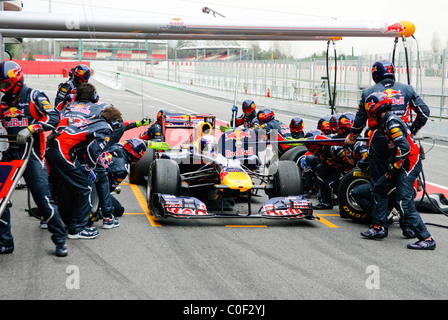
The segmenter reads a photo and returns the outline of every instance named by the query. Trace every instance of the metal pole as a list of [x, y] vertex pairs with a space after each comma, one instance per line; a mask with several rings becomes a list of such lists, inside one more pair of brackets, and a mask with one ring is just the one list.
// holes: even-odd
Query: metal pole
[[441, 121], [442, 117], [442, 113], [444, 102], [444, 98], [445, 76], [446, 58], [446, 49], [443, 49], [443, 53], [442, 70], [442, 80], [441, 91], [440, 104], [439, 121]]
[[[0, 62], [2, 62], [4, 61], [5, 53], [5, 48], [4, 43], [3, 36], [0, 32]], [[0, 2], [0, 11], [3, 11], [3, 2]]]

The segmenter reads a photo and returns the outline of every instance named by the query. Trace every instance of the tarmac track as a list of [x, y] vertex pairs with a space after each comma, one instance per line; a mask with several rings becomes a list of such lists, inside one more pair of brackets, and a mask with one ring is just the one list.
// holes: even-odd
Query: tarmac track
[[[257, 219], [157, 220], [148, 212], [144, 198], [145, 186], [131, 185], [125, 180], [117, 197], [126, 209], [119, 228], [104, 231], [98, 221], [95, 225], [99, 228], [100, 236], [94, 240], [68, 240], [69, 256], [65, 258], [56, 258], [48, 231], [39, 229], [39, 221], [27, 214], [27, 189], [18, 189], [13, 193], [12, 221], [15, 249], [13, 254], [0, 256], [0, 300], [60, 300], [111, 300], [184, 300], [180, 305], [190, 306], [190, 300], [252, 300], [261, 302], [267, 300], [401, 300], [406, 299], [443, 300], [448, 297], [448, 268], [446, 262], [448, 233], [445, 228], [427, 226], [437, 241], [437, 249], [433, 251], [417, 252], [406, 249], [406, 244], [414, 241], [404, 239], [397, 224], [391, 226], [388, 238], [382, 241], [362, 240], [359, 233], [368, 227], [340, 217], [336, 209], [316, 212], [321, 217], [321, 221], [278, 221]], [[126, 120], [138, 120], [145, 116], [155, 117], [157, 111], [162, 108], [182, 112], [213, 112], [220, 120], [229, 121], [232, 102], [221, 100], [129, 79], [126, 86], [133, 91], [115, 91], [92, 79], [102, 100], [112, 103], [121, 110]], [[434, 147], [424, 164], [427, 181], [435, 184], [436, 189], [446, 192], [448, 183], [445, 156], [447, 147], [442, 144]], [[62, 78], [28, 77], [25, 82], [31, 87], [44, 90], [52, 101]], [[421, 214], [425, 222], [447, 225], [448, 219], [439, 214]], [[305, 130], [315, 128], [316, 119], [305, 119]], [[287, 123], [292, 115], [278, 113], [277, 118]], [[264, 197], [254, 199], [254, 203], [261, 203]]]

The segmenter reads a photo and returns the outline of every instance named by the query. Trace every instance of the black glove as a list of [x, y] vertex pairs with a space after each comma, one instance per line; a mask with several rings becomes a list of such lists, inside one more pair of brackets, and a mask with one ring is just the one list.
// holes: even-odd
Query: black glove
[[363, 171], [365, 172], [368, 171], [369, 167], [369, 162], [368, 160], [363, 158], [363, 159], [360, 160], [357, 164], [358, 168]]
[[391, 177], [394, 177], [398, 175], [401, 168], [402, 167], [398, 168], [397, 167], [390, 163], [388, 166], [388, 172]]

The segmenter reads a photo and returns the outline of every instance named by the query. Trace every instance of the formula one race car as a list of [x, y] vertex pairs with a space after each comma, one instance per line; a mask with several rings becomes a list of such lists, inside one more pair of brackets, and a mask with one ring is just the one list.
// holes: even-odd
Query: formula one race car
[[[146, 196], [149, 208], [157, 218], [171, 217], [183, 218], [238, 217], [297, 219], [315, 219], [310, 200], [301, 197], [298, 186], [299, 176], [297, 165], [292, 161], [274, 161], [268, 141], [260, 141], [261, 133], [254, 130], [232, 130], [222, 133], [215, 129], [215, 117], [211, 115], [198, 115], [168, 114], [163, 117], [162, 124], [165, 141], [170, 141], [171, 150], [156, 153], [148, 168], [147, 189]], [[246, 198], [249, 210], [244, 214], [230, 213], [224, 209], [225, 204], [232, 204], [238, 198]], [[262, 189], [270, 199], [260, 207], [257, 214], [252, 214], [251, 196], [255, 194]]]

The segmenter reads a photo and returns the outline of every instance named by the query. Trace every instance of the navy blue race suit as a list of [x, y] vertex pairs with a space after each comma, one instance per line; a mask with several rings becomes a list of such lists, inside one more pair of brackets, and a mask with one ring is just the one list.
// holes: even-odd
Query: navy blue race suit
[[[235, 126], [237, 127], [243, 125], [245, 129], [246, 128], [254, 128], [259, 126], [259, 122], [257, 118], [257, 114], [255, 109], [250, 114], [246, 114], [244, 113], [235, 119]], [[233, 120], [233, 115], [230, 121], [231, 125], [232, 124], [234, 119]]]
[[163, 136], [163, 132], [161, 124], [160, 125], [157, 121], [152, 124], [149, 127], [144, 133], [140, 135], [140, 139], [153, 141], [162, 142], [164, 138]]
[[[416, 93], [412, 86], [400, 83], [388, 78], [385, 78], [371, 87], [363, 91], [351, 131], [352, 136], [358, 136], [362, 131], [366, 124], [367, 118], [367, 114], [365, 108], [365, 100], [371, 93], [378, 92], [382, 92], [392, 99], [392, 107], [391, 111], [402, 119], [405, 124], [407, 124], [410, 129], [411, 134], [415, 135], [427, 122], [430, 112], [429, 108], [421, 98]], [[411, 119], [411, 110], [416, 113], [415, 119]]]
[[124, 210], [119, 202], [111, 193], [127, 177], [129, 170], [131, 161], [127, 152], [121, 143], [116, 143], [111, 145], [103, 152], [101, 154], [99, 158], [99, 163], [95, 169], [98, 179], [97, 186], [97, 190], [103, 217], [110, 217], [111, 215], [118, 216], [122, 214]]
[[78, 121], [68, 126], [59, 134], [48, 140], [47, 155], [46, 155], [52, 179], [56, 179], [64, 183], [73, 194], [76, 200], [76, 211], [68, 228], [69, 234], [75, 234], [83, 230], [87, 225], [91, 209], [90, 195], [93, 187], [92, 183], [89, 179], [86, 171], [93, 170], [97, 163], [99, 156], [103, 151], [110, 140], [112, 135], [113, 129], [105, 119], [101, 117], [90, 121]]
[[58, 90], [56, 95], [54, 104], [56, 108], [60, 111], [63, 109], [63, 105], [67, 102], [67, 99], [69, 95], [75, 95], [78, 87], [80, 83], [73, 78], [72, 78], [61, 84], [58, 86]]
[[[47, 96], [41, 91], [24, 86], [21, 90], [17, 100], [7, 101], [4, 96], [1, 101], [1, 116], [2, 124], [8, 134], [14, 135], [19, 133], [23, 129], [29, 128], [33, 135], [34, 140], [33, 149], [23, 176], [28, 187], [41, 215], [48, 225], [48, 229], [52, 234], [52, 241], [56, 244], [61, 244], [65, 243], [65, 227], [60, 217], [58, 209], [52, 198], [48, 180], [47, 169], [44, 157], [45, 147], [45, 138], [44, 131], [54, 130], [59, 121], [59, 112], [50, 104]], [[5, 223], [0, 222], [0, 245], [13, 245], [13, 238], [11, 233], [10, 218], [10, 211], [7, 206], [2, 217]], [[3, 154], [2, 161], [8, 162], [17, 159], [21, 159], [24, 152], [25, 145], [19, 145], [11, 142], [9, 147]]]
[[316, 167], [315, 171], [321, 198], [319, 202], [333, 206], [332, 191], [337, 194], [339, 183], [344, 174], [355, 166], [355, 162], [352, 151], [343, 146], [334, 146], [324, 145], [322, 149], [319, 153], [320, 162]]
[[[276, 119], [273, 119], [260, 125], [254, 130], [264, 130], [268, 136], [269, 140], [280, 141], [284, 141], [292, 138], [291, 133], [287, 125]], [[277, 147], [280, 155], [284, 153], [290, 146], [285, 144], [278, 144]]]
[[415, 196], [414, 184], [417, 177], [422, 170], [422, 166], [419, 147], [413, 139], [410, 131], [407, 126], [400, 118], [389, 111], [384, 115], [381, 126], [374, 134], [379, 131], [383, 132], [387, 141], [386, 145], [389, 150], [388, 155], [383, 154], [382, 163], [382, 167], [386, 167], [386, 174], [380, 179], [376, 180], [373, 184], [373, 192], [375, 204], [373, 211], [372, 224], [387, 227], [388, 201], [388, 195], [392, 188], [396, 187], [396, 193], [395, 200], [397, 205], [396, 208], [400, 213], [401, 218], [400, 224], [402, 228], [408, 227], [412, 229], [420, 240], [427, 239], [430, 235], [415, 206], [414, 200]]

